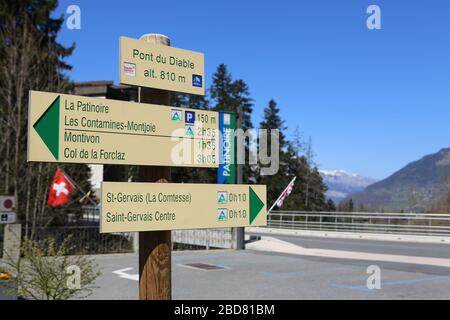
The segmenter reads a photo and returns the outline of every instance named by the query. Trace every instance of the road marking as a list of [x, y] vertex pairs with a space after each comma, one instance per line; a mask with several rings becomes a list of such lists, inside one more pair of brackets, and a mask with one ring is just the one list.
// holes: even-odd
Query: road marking
[[112, 272], [112, 273], [117, 275], [121, 278], [130, 280], [139, 281], [139, 274], [130, 274], [125, 272], [128, 271], [133, 270], [133, 268], [125, 268], [123, 269], [117, 270]]
[[333, 273], [341, 271], [347, 271], [356, 269], [355, 267], [349, 266], [342, 266], [340, 267], [334, 267], [330, 268], [330, 267], [316, 269], [312, 272], [304, 271], [280, 272], [264, 271], [258, 272], [260, 275], [278, 278], [288, 278], [298, 276], [308, 276], [326, 273], [330, 272]]

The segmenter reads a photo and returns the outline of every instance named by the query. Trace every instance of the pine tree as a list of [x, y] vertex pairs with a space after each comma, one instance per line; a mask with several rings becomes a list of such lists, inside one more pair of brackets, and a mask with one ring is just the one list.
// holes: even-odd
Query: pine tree
[[[267, 149], [269, 150], [272, 143], [271, 136], [271, 130], [275, 129], [279, 129], [279, 167], [278, 172], [274, 175], [259, 175], [259, 183], [267, 185], [267, 201], [270, 206], [273, 204], [286, 187], [292, 178], [289, 174], [289, 158], [293, 156], [291, 149], [287, 150], [288, 146], [286, 142], [284, 130], [286, 130], [284, 123], [279, 114], [280, 110], [273, 99], [269, 101], [268, 105], [264, 110], [264, 117], [260, 124], [260, 129], [267, 130], [267, 139], [268, 145]], [[282, 206], [285, 207], [285, 202]], [[290, 201], [288, 198], [286, 201]]]
[[448, 195], [446, 201], [447, 199], [446, 204], [446, 213], [449, 213], [450, 215], [450, 192], [448, 192]]
[[309, 195], [311, 181], [312, 177], [311, 173], [311, 169], [314, 165], [314, 153], [312, 147], [312, 139], [310, 136], [307, 144], [305, 152], [305, 157], [307, 161], [307, 164], [309, 169], [305, 178], [306, 182], [305, 203], [305, 208], [306, 206], [308, 208], [312, 206], [309, 204], [310, 197], [310, 193]]
[[213, 76], [212, 84], [210, 90], [210, 94], [211, 98], [215, 103], [213, 110], [218, 111], [228, 111], [235, 112], [236, 110], [234, 109], [235, 105], [233, 102], [232, 93], [232, 81], [231, 74], [229, 73], [225, 64], [220, 64], [217, 69]]
[[231, 86], [231, 92], [232, 102], [233, 106], [231, 111], [235, 112], [235, 113], [239, 114], [239, 109], [241, 109], [243, 117], [242, 122], [242, 129], [245, 131], [253, 128], [252, 120], [251, 119], [251, 115], [253, 111], [253, 100], [251, 99], [249, 89], [247, 85], [243, 80], [240, 79], [233, 82]]
[[287, 170], [287, 175], [290, 177], [297, 177], [295, 183], [294, 187], [291, 194], [287, 199], [283, 205], [283, 210], [304, 211], [305, 209], [304, 201], [305, 195], [305, 189], [306, 181], [305, 179], [308, 169], [306, 158], [299, 153], [296, 148], [294, 144], [289, 143], [287, 149], [286, 155], [285, 155]]
[[279, 140], [280, 150], [285, 150], [287, 145], [284, 131], [288, 128], [284, 124], [284, 120], [282, 120], [279, 114], [280, 110], [278, 107], [276, 102], [273, 99], [269, 101], [268, 106], [264, 110], [264, 120], [260, 124], [260, 129], [264, 129], [268, 130], [268, 139], [269, 147], [271, 144], [271, 140], [270, 130], [275, 129], [279, 129]]
[[[253, 128], [251, 117], [253, 109], [253, 100], [251, 99], [249, 89], [246, 83], [242, 80], [233, 81], [231, 75], [224, 64], [220, 64], [213, 76], [213, 79], [210, 91], [211, 98], [214, 105], [211, 110], [218, 111], [226, 111], [235, 113], [237, 117], [242, 110], [242, 130], [246, 131]], [[256, 179], [255, 174], [247, 160], [243, 167], [243, 179], [244, 183], [254, 183]], [[250, 152], [250, 141], [247, 140], [244, 142], [245, 152], [247, 159]]]
[[325, 193], [327, 189], [326, 185], [323, 183], [323, 179], [316, 167], [308, 169], [310, 173], [309, 178], [309, 182], [307, 183], [308, 191], [308, 204], [305, 209], [309, 211], [322, 211], [327, 210]]
[[332, 199], [328, 199], [327, 202], [326, 206], [326, 210], [330, 212], [335, 212], [336, 210], [336, 206], [333, 200]]
[[354, 204], [352, 199], [350, 197], [350, 200], [348, 202], [348, 212], [353, 212], [354, 210]]
[[325, 195], [327, 188], [317, 168], [315, 167], [311, 168], [308, 160], [306, 156], [301, 154], [298, 150], [299, 143], [295, 141], [288, 143], [287, 151], [283, 157], [287, 164], [287, 175], [291, 177], [296, 176], [297, 178], [292, 192], [283, 206], [283, 209], [297, 211], [323, 211], [328, 210], [328, 207]]

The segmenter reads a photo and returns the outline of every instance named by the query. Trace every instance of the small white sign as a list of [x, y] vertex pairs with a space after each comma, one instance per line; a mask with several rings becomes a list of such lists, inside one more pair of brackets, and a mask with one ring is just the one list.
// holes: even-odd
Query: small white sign
[[10, 212], [14, 210], [16, 206], [15, 196], [0, 196], [0, 211], [3, 212]]
[[218, 208], [218, 221], [227, 221], [228, 219], [228, 209], [224, 208], [220, 208], [219, 210]]
[[182, 111], [180, 110], [171, 110], [171, 120], [175, 122], [181, 122], [182, 116]]
[[16, 213], [14, 212], [0, 212], [0, 224], [11, 224], [16, 222]]
[[124, 63], [123, 68], [125, 76], [135, 77], [136, 75], [136, 64], [125, 62]]
[[224, 125], [229, 126], [231, 122], [231, 119], [230, 114], [224, 114]]
[[217, 200], [218, 204], [226, 204], [228, 199], [227, 192], [225, 191], [219, 191], [217, 194]]

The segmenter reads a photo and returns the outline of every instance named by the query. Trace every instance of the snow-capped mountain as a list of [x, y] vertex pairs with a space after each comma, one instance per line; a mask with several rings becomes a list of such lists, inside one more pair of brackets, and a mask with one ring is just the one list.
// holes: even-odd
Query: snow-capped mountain
[[365, 177], [355, 173], [350, 173], [344, 170], [320, 170], [320, 173], [323, 178], [324, 182], [328, 187], [328, 190], [326, 196], [334, 201], [336, 205], [348, 195], [348, 194], [362, 191], [368, 186], [378, 181], [372, 178]]
[[387, 178], [369, 186], [361, 192], [347, 195], [353, 200], [355, 207], [360, 205], [377, 210], [388, 210], [391, 212], [427, 212], [429, 209], [434, 211], [436, 206], [442, 208], [447, 208], [449, 187], [450, 167], [450, 148], [445, 148], [435, 153], [426, 155], [419, 159], [410, 163]]

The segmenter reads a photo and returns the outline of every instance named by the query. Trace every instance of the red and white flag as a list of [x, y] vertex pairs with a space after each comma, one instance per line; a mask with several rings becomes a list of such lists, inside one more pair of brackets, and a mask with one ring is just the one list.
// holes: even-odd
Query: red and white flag
[[69, 201], [71, 197], [71, 193], [75, 190], [75, 187], [59, 168], [58, 168], [55, 173], [50, 189], [47, 203], [54, 208], [65, 205]]
[[293, 189], [295, 180], [296, 180], [296, 177], [294, 177], [275, 202], [269, 210], [268, 212], [271, 212], [274, 207], [276, 206], [279, 208], [282, 206], [284, 201], [286, 197], [290, 195]]
[[293, 181], [291, 181], [291, 182], [288, 186], [283, 192], [280, 198], [277, 203], [277, 207], [280, 208], [282, 206], [285, 199], [285, 198], [291, 194], [293, 187]]

